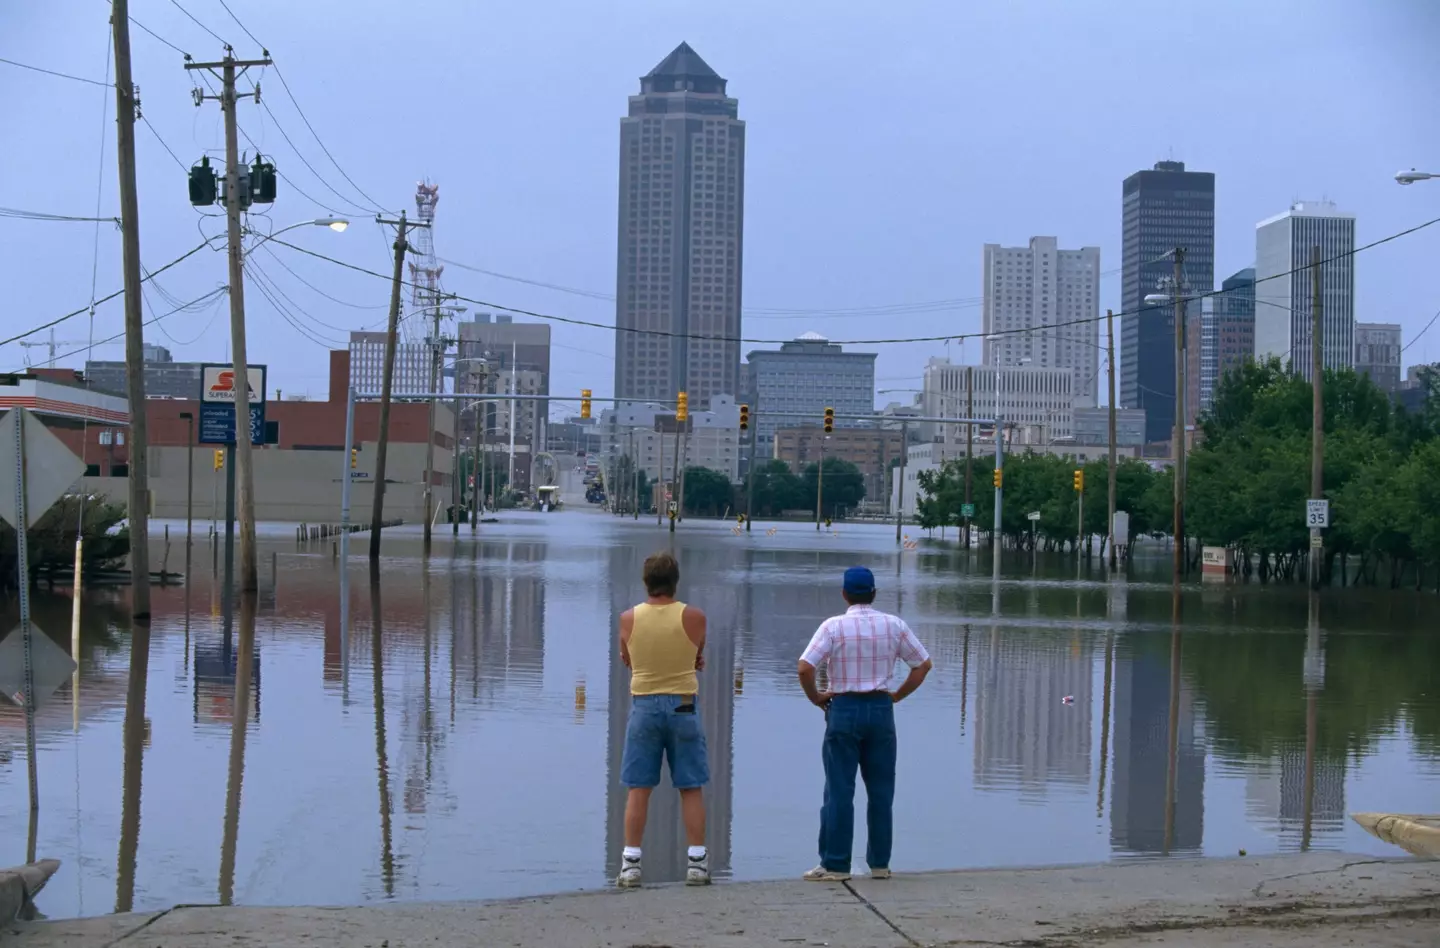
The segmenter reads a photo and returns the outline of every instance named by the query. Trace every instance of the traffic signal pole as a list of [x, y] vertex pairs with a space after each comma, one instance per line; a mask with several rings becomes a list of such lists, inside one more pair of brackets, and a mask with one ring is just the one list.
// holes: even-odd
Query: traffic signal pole
[[1003, 480], [1004, 462], [1003, 419], [997, 416], [995, 423], [995, 496], [992, 541], [992, 577], [997, 580], [1000, 578], [1001, 554], [1003, 543]]

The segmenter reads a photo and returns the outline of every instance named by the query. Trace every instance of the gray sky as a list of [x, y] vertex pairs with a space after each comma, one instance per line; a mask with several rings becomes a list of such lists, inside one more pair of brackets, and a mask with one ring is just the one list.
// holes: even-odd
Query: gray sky
[[[426, 175], [441, 186], [435, 240], [440, 257], [585, 293], [562, 292], [446, 267], [445, 288], [475, 299], [612, 325], [615, 260], [619, 120], [642, 75], [684, 39], [727, 79], [748, 124], [744, 296], [748, 313], [744, 336], [769, 341], [815, 330], [837, 340], [978, 332], [981, 246], [1055, 234], [1064, 246], [1100, 245], [1104, 271], [1120, 267], [1121, 179], [1166, 157], [1217, 174], [1217, 280], [1253, 262], [1254, 224], [1300, 198], [1329, 198], [1356, 215], [1362, 244], [1440, 215], [1440, 180], [1402, 189], [1391, 178], [1401, 167], [1440, 171], [1436, 108], [1440, 6], [1432, 0], [1223, 0], [1176, 6], [1147, 0], [838, 4], [806, 0], [736, 0], [723, 4], [558, 0], [543, 4], [231, 1], [231, 7], [270, 51], [326, 147], [353, 180], [388, 209], [412, 208], [416, 181]], [[100, 175], [102, 215], [117, 214], [113, 92], [0, 64], [0, 108], [7, 147], [0, 151], [0, 207], [93, 216]], [[324, 155], [272, 71], [261, 76], [262, 95], [278, 122], [251, 101], [240, 105], [240, 122], [298, 187], [356, 221], [347, 233], [298, 229], [285, 239], [371, 270], [389, 273], [389, 237], [349, 201], [368, 206]], [[91, 296], [93, 226], [0, 218], [0, 276], [7, 290], [2, 338], [87, 304]], [[108, 68], [106, 0], [0, 0], [0, 57], [100, 80]], [[1440, 308], [1434, 277], [1440, 225], [1361, 255], [1357, 262], [1358, 319], [1401, 323], [1408, 343]], [[193, 106], [179, 54], [132, 27], [133, 62], [145, 116], [186, 166], [224, 145], [218, 105]], [[292, 302], [311, 336], [340, 343], [348, 330], [383, 320], [388, 284], [270, 245], [297, 274], [354, 309], [317, 295], [261, 250], [254, 258]], [[201, 220], [188, 204], [185, 176], [144, 125], [137, 127], [143, 262], [153, 270], [223, 229], [223, 219]], [[325, 397], [327, 347], [302, 335], [250, 284], [247, 294], [250, 360], [270, 364], [270, 387]], [[613, 330], [555, 326], [552, 392], [612, 389]], [[229, 325], [222, 303], [202, 314], [177, 313], [145, 332], [181, 359], [224, 359]], [[220, 45], [169, 0], [132, 0], [131, 16], [198, 59], [220, 58]], [[166, 293], [187, 301], [226, 281], [224, 254], [204, 251], [159, 279]], [[923, 361], [944, 345], [875, 345], [878, 388], [918, 387]], [[216, 0], [181, 0], [184, 8], [247, 56], [258, 52]], [[100, 227], [97, 296], [121, 286], [119, 233]], [[328, 213], [282, 182], [269, 224], [278, 227]], [[959, 301], [881, 317], [825, 316], [827, 309]], [[98, 308], [93, 339], [119, 333], [124, 318], [119, 299]], [[1405, 353], [1406, 364], [1440, 359], [1440, 324]], [[84, 315], [57, 329], [60, 341], [92, 338]], [[3, 370], [22, 366], [26, 353], [15, 344], [0, 348]], [[1102, 305], [1118, 305], [1119, 273], [1103, 281]], [[121, 345], [98, 348], [97, 358], [122, 358]], [[172, 307], [151, 291], [156, 313]]]

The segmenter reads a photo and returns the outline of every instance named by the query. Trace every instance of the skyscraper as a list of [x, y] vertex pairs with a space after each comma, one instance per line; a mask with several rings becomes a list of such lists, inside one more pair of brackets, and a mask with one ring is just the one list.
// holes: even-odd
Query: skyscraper
[[691, 405], [704, 409], [713, 395], [739, 393], [745, 125], [738, 117], [738, 101], [726, 95], [726, 81], [684, 42], [641, 79], [641, 93], [629, 99], [629, 114], [621, 122], [616, 310], [615, 397], [640, 401], [672, 401], [679, 390], [688, 391]]
[[1215, 391], [1222, 379], [1255, 356], [1255, 271], [1253, 267], [1240, 270], [1223, 281], [1220, 294], [1201, 301], [1204, 305], [1201, 370], [1198, 408], [1207, 412], [1213, 403]]
[[[1160, 161], [1150, 170], [1138, 171], [1123, 182], [1122, 314], [1119, 399], [1122, 407], [1146, 409], [1146, 441], [1165, 441], [1171, 438], [1175, 412], [1175, 329], [1172, 307], [1144, 307], [1143, 299], [1174, 274], [1170, 252], [1178, 247], [1184, 249], [1184, 282], [1187, 293], [1200, 294], [1214, 288], [1214, 173], [1186, 171], [1184, 162]], [[1198, 319], [1201, 313], [1198, 306], [1189, 311]]]
[[1296, 202], [1288, 210], [1256, 225], [1256, 261], [1257, 303], [1255, 326], [1255, 358], [1279, 357], [1284, 365], [1301, 377], [1311, 379], [1312, 362], [1313, 272], [1310, 268], [1312, 248], [1319, 246], [1322, 266], [1323, 327], [1323, 366], [1332, 369], [1353, 367], [1355, 355], [1355, 282], [1354, 278], [1355, 216], [1341, 213], [1332, 202]]
[[1096, 407], [1099, 360], [1098, 284], [1100, 253], [1098, 246], [1062, 251], [1055, 237], [1032, 237], [1028, 247], [1006, 248], [994, 243], [984, 245], [983, 323], [985, 334], [1007, 333], [984, 343], [984, 362], [988, 365], [1018, 365], [1023, 358], [1036, 367], [1071, 369], [1075, 378], [1072, 388], [1076, 407]]

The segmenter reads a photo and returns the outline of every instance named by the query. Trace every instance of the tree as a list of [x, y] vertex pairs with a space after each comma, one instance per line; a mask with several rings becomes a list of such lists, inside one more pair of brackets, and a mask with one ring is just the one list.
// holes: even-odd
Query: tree
[[732, 486], [728, 477], [722, 473], [705, 467], [690, 466], [685, 468], [683, 481], [684, 487], [684, 505], [686, 514], [719, 516], [732, 506]]
[[822, 488], [820, 481], [820, 465], [812, 464], [806, 467], [803, 477], [803, 486], [807, 510], [815, 510], [818, 492], [822, 517], [831, 518], [838, 508], [853, 509], [866, 497], [866, 491], [863, 475], [855, 464], [840, 458], [828, 457], [823, 460], [824, 475]]
[[[753, 495], [753, 516], [779, 516], [783, 511], [805, 509], [805, 493], [803, 484], [784, 461], [772, 458], [755, 467], [749, 476], [755, 479]], [[749, 491], [748, 477], [745, 487]]]

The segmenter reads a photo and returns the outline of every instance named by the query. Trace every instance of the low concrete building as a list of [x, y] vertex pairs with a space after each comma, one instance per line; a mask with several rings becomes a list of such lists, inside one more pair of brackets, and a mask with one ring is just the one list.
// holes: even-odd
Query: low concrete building
[[[642, 402], [623, 402], [602, 412], [600, 422], [603, 461], [607, 469], [622, 456], [630, 455], [650, 480], [670, 480], [674, 472], [677, 430], [682, 427], [676, 422], [673, 408]], [[690, 411], [680, 441], [686, 453], [679, 466], [705, 467], [724, 473], [733, 483], [739, 479], [739, 409], [733, 395], [713, 396], [709, 411]]]

